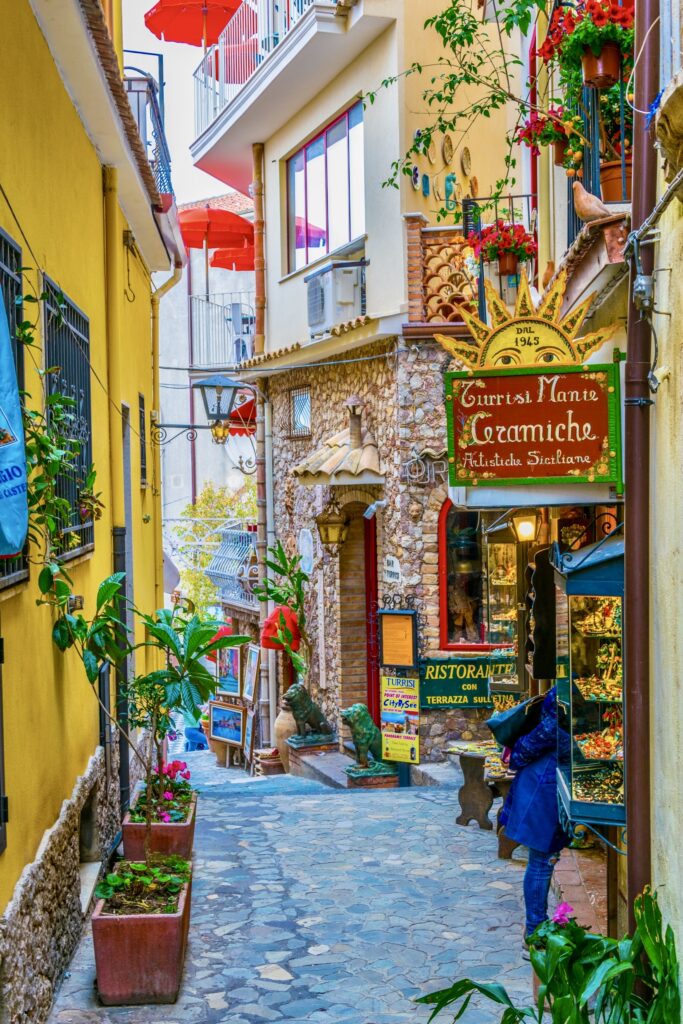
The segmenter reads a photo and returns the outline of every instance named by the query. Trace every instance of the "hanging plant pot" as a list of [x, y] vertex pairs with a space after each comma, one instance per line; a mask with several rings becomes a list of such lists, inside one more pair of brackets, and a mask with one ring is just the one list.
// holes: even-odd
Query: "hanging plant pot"
[[600, 166], [600, 177], [602, 198], [605, 203], [614, 202], [630, 202], [632, 187], [632, 158], [628, 156], [625, 160], [625, 194], [624, 190], [624, 183], [622, 177], [622, 167], [621, 160], [604, 162]]
[[517, 274], [518, 262], [518, 257], [516, 254], [509, 252], [505, 252], [498, 255], [499, 272], [501, 276], [508, 276]]
[[600, 55], [596, 56], [590, 48], [585, 48], [582, 60], [582, 71], [584, 85], [598, 89], [610, 88], [619, 81], [621, 65], [621, 52], [618, 45], [613, 42], [608, 42], [603, 45]]
[[565, 139], [556, 140], [553, 144], [553, 153], [554, 165], [561, 168], [564, 164], [564, 160], [568, 146], [568, 141], [565, 137]]

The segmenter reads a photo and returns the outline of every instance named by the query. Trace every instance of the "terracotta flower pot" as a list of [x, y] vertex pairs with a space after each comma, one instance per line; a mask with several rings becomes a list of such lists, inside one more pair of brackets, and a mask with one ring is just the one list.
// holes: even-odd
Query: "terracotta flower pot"
[[173, 914], [115, 915], [104, 913], [104, 900], [97, 901], [92, 920], [98, 995], [104, 1005], [168, 1004], [176, 1001], [181, 981], [189, 927], [191, 900], [191, 878], [181, 892], [177, 913]]
[[499, 272], [501, 276], [509, 276], [517, 273], [518, 263], [518, 258], [516, 254], [507, 252], [500, 254], [498, 258]]
[[[197, 795], [195, 792], [191, 801], [189, 814], [185, 822], [165, 823], [161, 822], [152, 824], [152, 852], [166, 855], [175, 854], [189, 860], [192, 853], [196, 816]], [[130, 822], [130, 811], [125, 815], [122, 825], [125, 858], [132, 861], [143, 861], [144, 855], [145, 823]]]
[[564, 163], [565, 156], [568, 146], [568, 141], [565, 137], [565, 139], [556, 140], [553, 144], [554, 164], [555, 166], [562, 167]]
[[281, 708], [275, 721], [274, 726], [274, 738], [281, 760], [286, 772], [289, 772], [289, 757], [290, 749], [286, 742], [287, 739], [297, 733], [297, 727], [292, 713], [288, 710]]
[[600, 166], [600, 177], [602, 197], [604, 202], [630, 202], [632, 185], [632, 157], [625, 157], [625, 196], [623, 188], [621, 160], [604, 162]]
[[582, 60], [582, 71], [584, 85], [599, 89], [609, 88], [619, 81], [621, 65], [621, 52], [618, 45], [613, 42], [608, 42], [603, 45], [600, 55], [596, 57], [590, 48], [585, 48]]

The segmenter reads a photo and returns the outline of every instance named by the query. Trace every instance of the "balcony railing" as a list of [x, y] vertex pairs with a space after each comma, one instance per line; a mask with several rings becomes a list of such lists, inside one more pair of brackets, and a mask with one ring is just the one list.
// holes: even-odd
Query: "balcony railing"
[[220, 544], [206, 571], [208, 577], [220, 591], [221, 598], [225, 603], [251, 609], [258, 609], [258, 601], [253, 591], [253, 585], [258, 582], [258, 563], [256, 543], [256, 526], [243, 529], [228, 528], [222, 531]]
[[[127, 74], [123, 80], [138, 128], [160, 195], [173, 195], [173, 190], [171, 179], [171, 160], [164, 129], [159, 93], [159, 86], [151, 75], [141, 72], [137, 74]], [[129, 72], [138, 69], [125, 69]]]
[[208, 297], [194, 295], [190, 297], [190, 310], [192, 329], [192, 363], [194, 367], [211, 368], [235, 365], [253, 356], [255, 321], [254, 294], [250, 292], [213, 293]]
[[195, 134], [200, 135], [235, 97], [258, 68], [291, 31], [316, 0], [243, 0], [242, 5], [221, 34], [217, 44], [210, 48], [194, 73], [195, 87]]

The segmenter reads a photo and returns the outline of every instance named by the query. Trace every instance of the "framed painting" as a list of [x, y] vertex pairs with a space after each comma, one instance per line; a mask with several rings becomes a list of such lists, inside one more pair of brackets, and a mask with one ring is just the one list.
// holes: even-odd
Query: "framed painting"
[[257, 644], [249, 643], [246, 649], [242, 697], [251, 704], [255, 703], [257, 699], [258, 683], [260, 664], [260, 648]]
[[256, 712], [252, 709], [247, 712], [246, 724], [245, 728], [244, 747], [243, 747], [245, 759], [250, 763], [253, 761], [253, 751], [256, 722]]
[[230, 746], [243, 747], [245, 731], [245, 709], [235, 704], [213, 702], [209, 703], [209, 737], [216, 741], [223, 742]]
[[241, 692], [241, 647], [236, 647], [220, 649], [217, 653], [217, 695], [240, 696]]

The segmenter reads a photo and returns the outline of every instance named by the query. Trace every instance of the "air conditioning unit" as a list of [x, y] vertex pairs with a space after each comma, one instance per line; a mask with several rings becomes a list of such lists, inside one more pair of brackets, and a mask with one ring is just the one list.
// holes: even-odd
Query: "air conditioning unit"
[[364, 267], [366, 261], [334, 261], [304, 278], [307, 288], [308, 324], [311, 337], [319, 336], [330, 332], [333, 327], [341, 323], [347, 322], [365, 313]]

